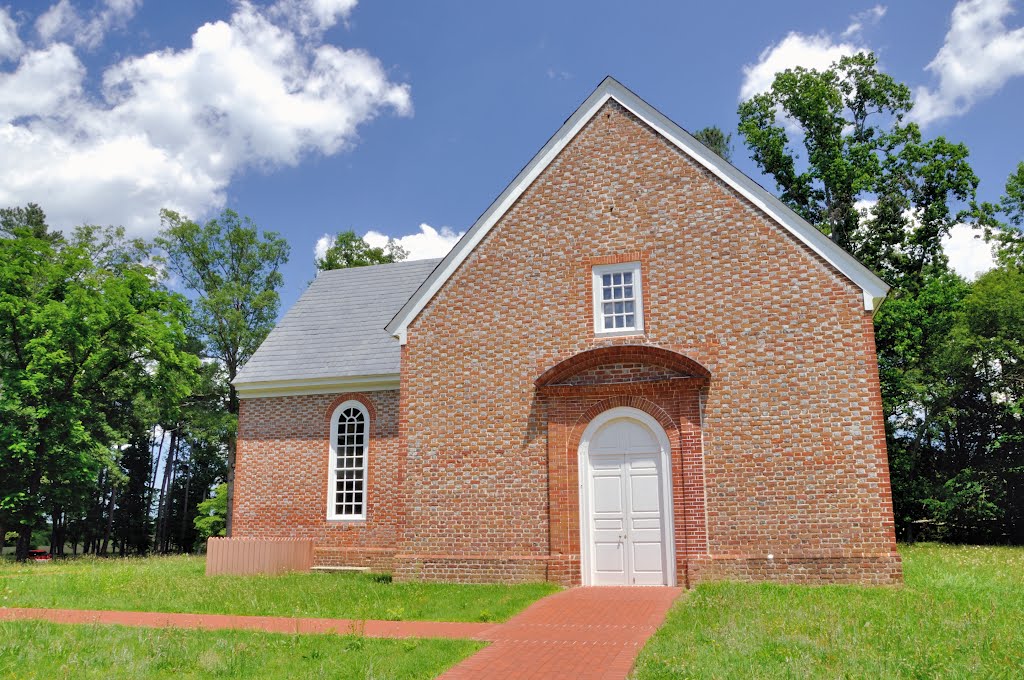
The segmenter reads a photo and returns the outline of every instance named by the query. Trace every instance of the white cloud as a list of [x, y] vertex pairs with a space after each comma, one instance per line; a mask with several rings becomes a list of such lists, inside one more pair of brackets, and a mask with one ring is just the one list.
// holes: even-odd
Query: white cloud
[[316, 242], [314, 246], [314, 255], [316, 259], [322, 259], [326, 254], [331, 244], [333, 237], [329, 234], [323, 234]]
[[777, 73], [799, 66], [820, 70], [828, 67], [843, 56], [851, 55], [866, 49], [851, 42], [837, 41], [827, 33], [812, 35], [791, 32], [780, 42], [770, 46], [761, 52], [757, 62], [743, 66], [744, 77], [740, 90], [740, 100], [744, 101], [758, 94], [769, 90]]
[[99, 5], [89, 18], [82, 17], [75, 6], [68, 0], [60, 0], [36, 20], [36, 29], [43, 43], [50, 43], [59, 40], [65, 40], [77, 46], [93, 49], [99, 46], [108, 31], [113, 28], [123, 28], [141, 4], [141, 0], [106, 0]]
[[992, 95], [1014, 77], [1024, 75], [1024, 27], [1008, 30], [1004, 20], [1013, 13], [1012, 0], [961, 0], [953, 10], [951, 24], [943, 45], [926, 69], [939, 79], [935, 88], [920, 87], [915, 90], [915, 107], [912, 112], [912, 117], [923, 125], [942, 118], [965, 114], [979, 99]]
[[[0, 121], [8, 121], [27, 116], [59, 116], [67, 104], [81, 95], [81, 85], [86, 71], [69, 45], [59, 43], [43, 49], [31, 52], [23, 57], [16, 71], [9, 73], [0, 73]], [[0, 127], [0, 139], [5, 139], [4, 129]]]
[[842, 38], [849, 38], [862, 32], [866, 25], [873, 25], [879, 22], [885, 15], [887, 11], [886, 7], [882, 5], [876, 5], [851, 17], [851, 24], [846, 28], [842, 34]]
[[315, 35], [325, 31], [336, 24], [340, 20], [346, 20], [357, 4], [357, 0], [279, 0], [269, 9], [269, 15], [274, 18], [283, 19], [286, 24], [303, 35]]
[[17, 25], [11, 16], [7, 8], [0, 7], [0, 61], [7, 59], [14, 59], [20, 56], [24, 48], [24, 46], [18, 35]]
[[[14, 71], [0, 74], [0, 206], [21, 205], [33, 200], [44, 207], [53, 226], [63, 228], [84, 222], [122, 224], [134, 234], [149, 234], [158, 228], [158, 210], [164, 206], [197, 217], [223, 206], [229, 181], [243, 168], [294, 165], [310, 153], [334, 154], [354, 143], [358, 127], [386, 110], [405, 115], [412, 113], [409, 86], [392, 82], [378, 59], [361, 49], [346, 50], [300, 34], [291, 25], [342, 19], [353, 1], [317, 0], [290, 3], [295, 13], [288, 21], [242, 0], [228, 20], [207, 23], [196, 30], [189, 48], [154, 52], [116, 62], [103, 73], [101, 94], [86, 92], [87, 73], [70, 46], [57, 42], [27, 53]], [[106, 0], [105, 10], [124, 13], [137, 7], [136, 0]]]
[[838, 38], [825, 30], [812, 35], [792, 31], [779, 42], [769, 46], [760, 53], [757, 63], [743, 66], [744, 77], [740, 90], [740, 100], [744, 101], [755, 95], [769, 90], [777, 73], [796, 67], [821, 70], [827, 68], [844, 56], [871, 50], [858, 40], [864, 29], [879, 22], [887, 13], [886, 6], [879, 4], [850, 17], [850, 23]]
[[[408, 260], [412, 260], [436, 258], [444, 257], [462, 236], [464, 232], [457, 233], [449, 227], [441, 227], [440, 231], [423, 222], [419, 226], [420, 232], [395, 238], [396, 243], [409, 252]], [[373, 247], [385, 247], [389, 237], [382, 233], [371, 230], [364, 236], [364, 240]]]
[[995, 263], [991, 245], [980, 238], [976, 238], [980, 233], [968, 224], [958, 224], [953, 227], [948, 235], [942, 238], [943, 249], [949, 260], [950, 266], [962, 276], [968, 279], [973, 279], [982, 273], [994, 267]]

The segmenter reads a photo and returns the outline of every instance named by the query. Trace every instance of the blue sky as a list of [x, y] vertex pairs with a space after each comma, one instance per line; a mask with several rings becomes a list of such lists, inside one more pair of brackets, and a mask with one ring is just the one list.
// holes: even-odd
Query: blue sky
[[[739, 98], [767, 86], [775, 70], [799, 64], [821, 68], [843, 53], [873, 48], [887, 71], [914, 90], [918, 117], [927, 134], [967, 142], [983, 198], [997, 199], [1007, 176], [1024, 157], [1024, 27], [1020, 0], [869, 2], [696, 3], [674, 2], [358, 2], [354, 0], [276, 0], [267, 2], [103, 0], [0, 3], [0, 206], [40, 202], [58, 228], [80, 223], [123, 224], [134, 233], [150, 236], [159, 228], [158, 209], [167, 206], [202, 220], [228, 206], [287, 237], [293, 247], [282, 301], [289, 306], [313, 276], [313, 250], [321, 235], [345, 229], [403, 238], [415, 257], [439, 255], [467, 228], [605, 75], [611, 74], [689, 131], [713, 124], [734, 131]], [[968, 274], [987, 265], [988, 253], [966, 233], [956, 233], [946, 248], [957, 267]], [[740, 139], [734, 136], [736, 164], [770, 188], [750, 162]]]

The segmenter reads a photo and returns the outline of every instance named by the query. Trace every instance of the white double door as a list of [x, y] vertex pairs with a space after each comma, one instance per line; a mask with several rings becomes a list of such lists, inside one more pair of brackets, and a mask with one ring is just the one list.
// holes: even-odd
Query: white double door
[[663, 456], [662, 447], [649, 428], [634, 420], [622, 419], [609, 422], [597, 432], [590, 442], [587, 459], [589, 490], [590, 579], [591, 585], [669, 585], [669, 574], [662, 462]]

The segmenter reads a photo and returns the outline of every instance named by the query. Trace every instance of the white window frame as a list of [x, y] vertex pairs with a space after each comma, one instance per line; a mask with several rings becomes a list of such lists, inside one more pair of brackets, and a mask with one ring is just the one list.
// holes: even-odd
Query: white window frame
[[[601, 336], [614, 336], [644, 334], [644, 327], [641, 265], [639, 261], [602, 265], [595, 265], [592, 269], [593, 290], [592, 288], [594, 325], [595, 334]], [[635, 307], [633, 328], [604, 329], [602, 307], [603, 300], [602, 295], [602, 276], [615, 273], [632, 273]]]
[[[369, 495], [368, 480], [368, 463], [369, 457], [371, 420], [368, 410], [365, 405], [356, 400], [348, 400], [336, 407], [331, 417], [329, 456], [328, 465], [329, 470], [327, 496], [327, 520], [358, 521], [365, 520]], [[337, 446], [340, 417], [343, 411], [350, 408], [355, 408], [361, 412], [364, 420], [362, 467], [362, 514], [339, 514], [335, 511], [337, 503]]]

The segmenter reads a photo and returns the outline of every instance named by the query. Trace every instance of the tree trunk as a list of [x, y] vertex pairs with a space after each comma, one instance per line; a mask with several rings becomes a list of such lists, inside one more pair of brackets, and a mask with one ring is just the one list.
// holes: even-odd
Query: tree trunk
[[19, 534], [16, 546], [16, 560], [20, 562], [26, 561], [28, 557], [28, 551], [32, 548], [31, 544], [32, 526], [23, 524], [19, 526]]
[[[31, 542], [32, 532], [35, 525], [35, 515], [33, 514], [27, 523], [23, 517], [19, 526], [19, 536], [16, 548], [16, 560], [20, 562], [26, 561], [28, 557], [28, 552], [32, 547]], [[36, 471], [30, 479], [27, 491], [29, 499], [38, 499], [43, 475], [41, 471]]]
[[173, 486], [176, 480], [179, 466], [177, 462], [177, 453], [181, 446], [179, 442], [173, 455], [169, 466], [170, 474], [170, 479], [167, 486], [166, 509], [163, 519], [163, 525], [162, 529], [163, 543], [161, 547], [161, 552], [165, 554], [170, 552], [171, 533], [172, 529], [170, 523], [173, 501]]
[[65, 519], [63, 509], [59, 507], [55, 507], [51, 514], [52, 522], [50, 544], [50, 555], [64, 556], [64, 545], [66, 532], [65, 529]]
[[178, 443], [177, 429], [171, 429], [170, 438], [161, 486], [158, 506], [157, 527], [155, 544], [158, 551], [162, 552], [164, 543], [169, 500], [171, 471], [173, 467]]
[[110, 487], [110, 496], [107, 514], [107, 520], [101, 545], [101, 553], [107, 556], [110, 545], [110, 539], [112, 531], [116, 506], [117, 489], [111, 480]]
[[189, 469], [189, 473], [186, 477], [182, 515], [182, 519], [181, 530], [179, 538], [179, 545], [184, 553], [189, 551], [185, 548], [185, 538], [188, 526], [188, 510], [190, 489], [191, 473]]
[[[152, 508], [152, 503], [156, 488], [156, 480], [158, 472], [159, 464], [167, 431], [161, 428], [160, 440], [155, 452], [152, 457], [152, 468], [147, 488], [146, 505], [146, 512], [151, 514]], [[151, 441], [156, 444], [155, 431], [155, 425], [154, 427], [154, 436]]]

